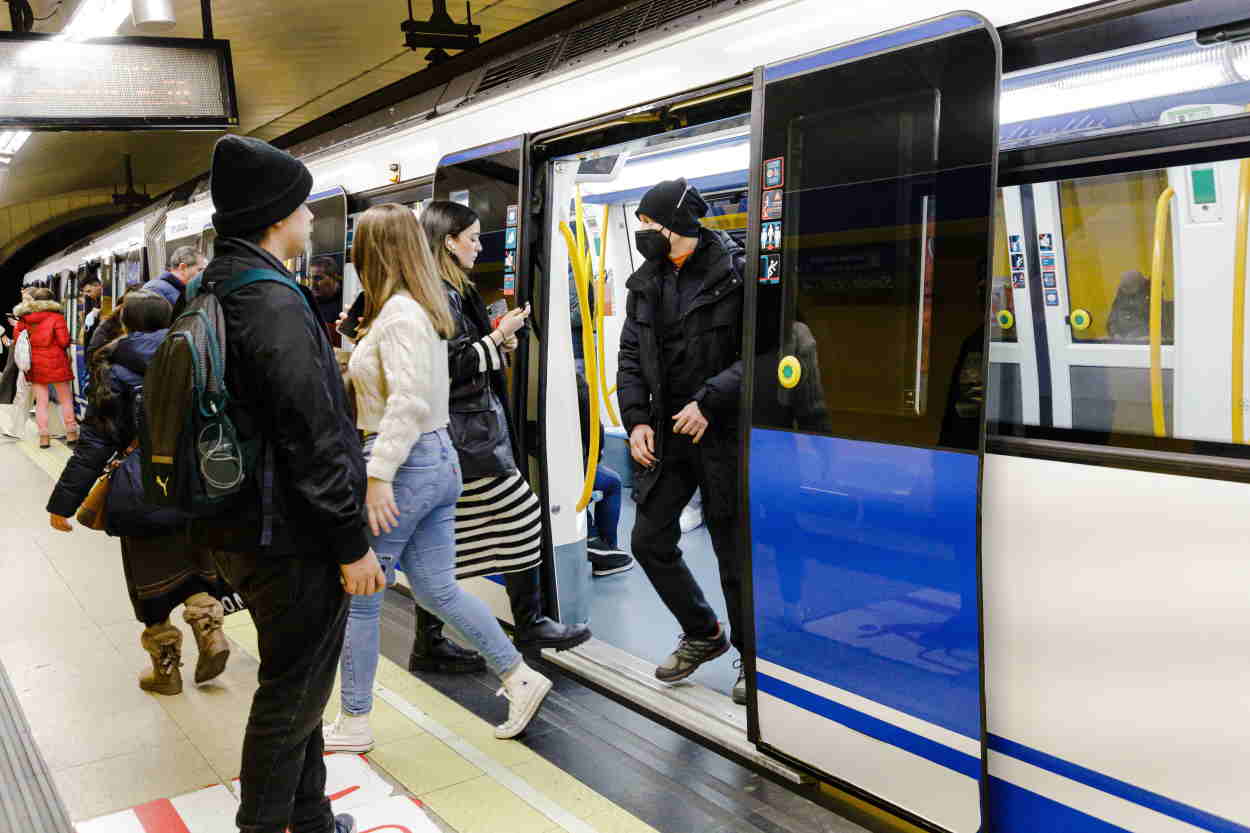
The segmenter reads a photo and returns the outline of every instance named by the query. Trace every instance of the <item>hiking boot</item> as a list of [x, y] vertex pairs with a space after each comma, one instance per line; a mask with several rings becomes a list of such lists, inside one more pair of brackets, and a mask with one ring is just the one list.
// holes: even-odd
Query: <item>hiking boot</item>
[[357, 825], [354, 816], [347, 814], [339, 814], [334, 817], [334, 829], [333, 833], [357, 833]]
[[442, 632], [443, 623], [417, 605], [414, 640], [408, 666], [410, 672], [469, 673], [486, 670], [485, 660], [477, 653], [463, 648], [445, 637]]
[[222, 630], [224, 619], [224, 609], [219, 601], [206, 593], [200, 592], [189, 597], [185, 602], [184, 619], [191, 628], [195, 637], [199, 654], [195, 674], [195, 682], [199, 684], [219, 676], [224, 670], [230, 654], [229, 644]]
[[503, 685], [496, 694], [505, 696], [510, 701], [508, 719], [496, 727], [495, 736], [500, 739], [509, 739], [521, 734], [535, 715], [552, 686], [551, 680], [528, 666], [522, 659], [516, 667], [501, 678]]
[[745, 674], [741, 659], [735, 661], [735, 666], [738, 670], [738, 674], [737, 679], [732, 689], [732, 699], [735, 704], [740, 705], [747, 705], [747, 696]]
[[141, 644], [151, 657], [153, 667], [142, 672], [139, 679], [140, 686], [143, 690], [165, 695], [176, 695], [181, 693], [183, 685], [180, 671], [181, 661], [181, 647], [183, 636], [181, 631], [167, 622], [146, 628], [141, 635]]
[[702, 638], [692, 638], [683, 634], [676, 649], [655, 671], [656, 678], [663, 682], [670, 683], [682, 680], [690, 676], [702, 664], [719, 657], [729, 650], [730, 642], [718, 622], [718, 630], [714, 636]]
[[323, 732], [325, 752], [346, 752], [362, 754], [371, 751], [375, 744], [370, 725], [369, 714], [350, 715], [340, 712], [335, 722], [324, 727]]
[[634, 567], [634, 560], [628, 553], [614, 546], [607, 545], [597, 538], [589, 540], [587, 545], [588, 559], [592, 566], [593, 576], [600, 577], [626, 572]]

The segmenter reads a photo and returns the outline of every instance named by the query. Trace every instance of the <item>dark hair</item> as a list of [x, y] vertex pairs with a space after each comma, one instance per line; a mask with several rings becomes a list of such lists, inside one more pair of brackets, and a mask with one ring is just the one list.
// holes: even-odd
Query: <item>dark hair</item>
[[81, 288], [84, 288], [99, 284], [101, 284], [101, 280], [95, 276], [89, 276], [82, 281]]
[[447, 236], [457, 237], [480, 220], [479, 215], [467, 206], [449, 201], [431, 201], [422, 209], [420, 220], [439, 269], [441, 277], [459, 291], [463, 292], [467, 285], [472, 286], [467, 274], [456, 258], [448, 252], [445, 242]]
[[338, 263], [334, 257], [322, 255], [312, 258], [309, 262], [309, 270], [313, 267], [322, 267], [325, 271], [323, 277], [331, 277], [337, 280], [340, 274]]
[[129, 294], [122, 308], [121, 322], [128, 332], [152, 332], [168, 328], [172, 317], [172, 307], [166, 299], [154, 293], [140, 290]]

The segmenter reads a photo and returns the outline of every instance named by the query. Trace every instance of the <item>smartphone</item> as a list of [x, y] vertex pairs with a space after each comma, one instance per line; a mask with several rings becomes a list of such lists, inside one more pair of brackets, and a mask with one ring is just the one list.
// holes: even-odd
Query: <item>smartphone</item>
[[358, 296], [349, 310], [347, 317], [338, 328], [340, 333], [351, 340], [355, 341], [359, 325], [359, 321], [364, 309], [364, 294], [362, 291]]

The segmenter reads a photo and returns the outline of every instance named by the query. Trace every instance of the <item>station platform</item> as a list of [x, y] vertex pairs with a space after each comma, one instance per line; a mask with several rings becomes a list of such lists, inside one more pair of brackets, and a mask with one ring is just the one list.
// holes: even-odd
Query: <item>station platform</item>
[[[330, 755], [328, 791], [337, 810], [355, 813], [361, 833], [561, 833], [842, 833], [905, 829], [867, 812], [853, 821], [834, 811], [840, 806], [821, 787], [784, 785], [742, 766], [579, 684], [548, 662], [539, 665], [556, 683], [540, 714], [518, 741], [497, 741], [491, 732], [508, 708], [490, 674], [413, 676], [403, 667], [412, 641], [412, 601], [392, 589], [384, 606], [382, 647], [373, 723], [377, 746], [369, 755]], [[71, 453], [62, 443], [38, 450], [33, 435], [0, 445], [0, 658], [26, 727], [65, 814], [79, 833], [216, 833], [233, 831], [241, 744], [257, 672], [255, 630], [246, 611], [227, 616], [225, 629], [233, 648], [228, 669], [217, 679], [169, 698], [141, 691], [135, 678], [147, 662], [122, 577], [118, 541], [77, 527], [71, 535], [50, 529], [44, 507], [52, 484]], [[184, 668], [196, 664], [194, 639], [184, 640]], [[326, 708], [327, 721], [338, 712], [337, 694]], [[170, 621], [183, 627], [179, 611]]]

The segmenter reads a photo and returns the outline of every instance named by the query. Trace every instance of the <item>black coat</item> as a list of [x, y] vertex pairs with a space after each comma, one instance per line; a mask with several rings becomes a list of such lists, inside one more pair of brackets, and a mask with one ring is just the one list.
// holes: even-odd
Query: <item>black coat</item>
[[[743, 255], [741, 247], [725, 233], [701, 229], [698, 246], [683, 266], [684, 278], [698, 277], [701, 281], [697, 295], [678, 326], [685, 335], [685, 359], [679, 371], [688, 375], [688, 388], [693, 390], [709, 425], [700, 444], [705, 463], [713, 472], [709, 479], [717, 484], [716, 494], [704, 494], [704, 506], [714, 513], [733, 513], [737, 505], [738, 411], [742, 377]], [[666, 439], [672, 424], [671, 417], [688, 403], [670, 401], [666, 391], [668, 368], [662, 367], [660, 295], [660, 281], [676, 273], [674, 265], [667, 259], [661, 262], [648, 261], [627, 280], [627, 317], [621, 336], [617, 380], [617, 394], [625, 430], [632, 435], [635, 426], [648, 423], [655, 431], [657, 464], [649, 470], [637, 470], [634, 479], [636, 500], [642, 504], [662, 472]]]
[[[149, 333], [135, 333], [121, 340], [106, 360], [105, 376], [111, 395], [104, 402], [99, 394], [91, 396], [91, 406], [82, 424], [80, 438], [49, 499], [46, 511], [66, 517], [73, 516], [114, 454], [122, 453], [134, 439], [136, 432], [136, 405], [146, 369], [167, 331], [161, 330]], [[185, 517], [176, 510], [144, 503], [137, 450], [129, 455], [111, 477], [106, 512], [106, 530], [110, 535], [144, 537], [170, 534], [185, 525]]]
[[[272, 551], [281, 554], [309, 554], [351, 564], [369, 551], [363, 512], [366, 471], [359, 436], [349, 414], [347, 398], [336, 358], [307, 289], [297, 293], [283, 284], [267, 281], [249, 285], [221, 299], [227, 336], [226, 383], [231, 396], [231, 416], [243, 439], [260, 437], [273, 450], [275, 466], [273, 495], [275, 515]], [[255, 488], [242, 495], [243, 510], [235, 517], [196, 521], [194, 531], [221, 549], [253, 553], [260, 544], [262, 497]], [[290, 276], [279, 261], [263, 249], [237, 238], [220, 238], [215, 245], [215, 256], [200, 279], [207, 282], [225, 279], [250, 269], [269, 269]]]
[[511, 426], [506, 377], [502, 362], [493, 370], [493, 348], [482, 342], [493, 330], [484, 302], [476, 290], [470, 287], [463, 294], [445, 283], [452, 314], [456, 324], [456, 333], [448, 343], [450, 388], [449, 432], [458, 453], [464, 480], [506, 475], [516, 471], [520, 455]]

